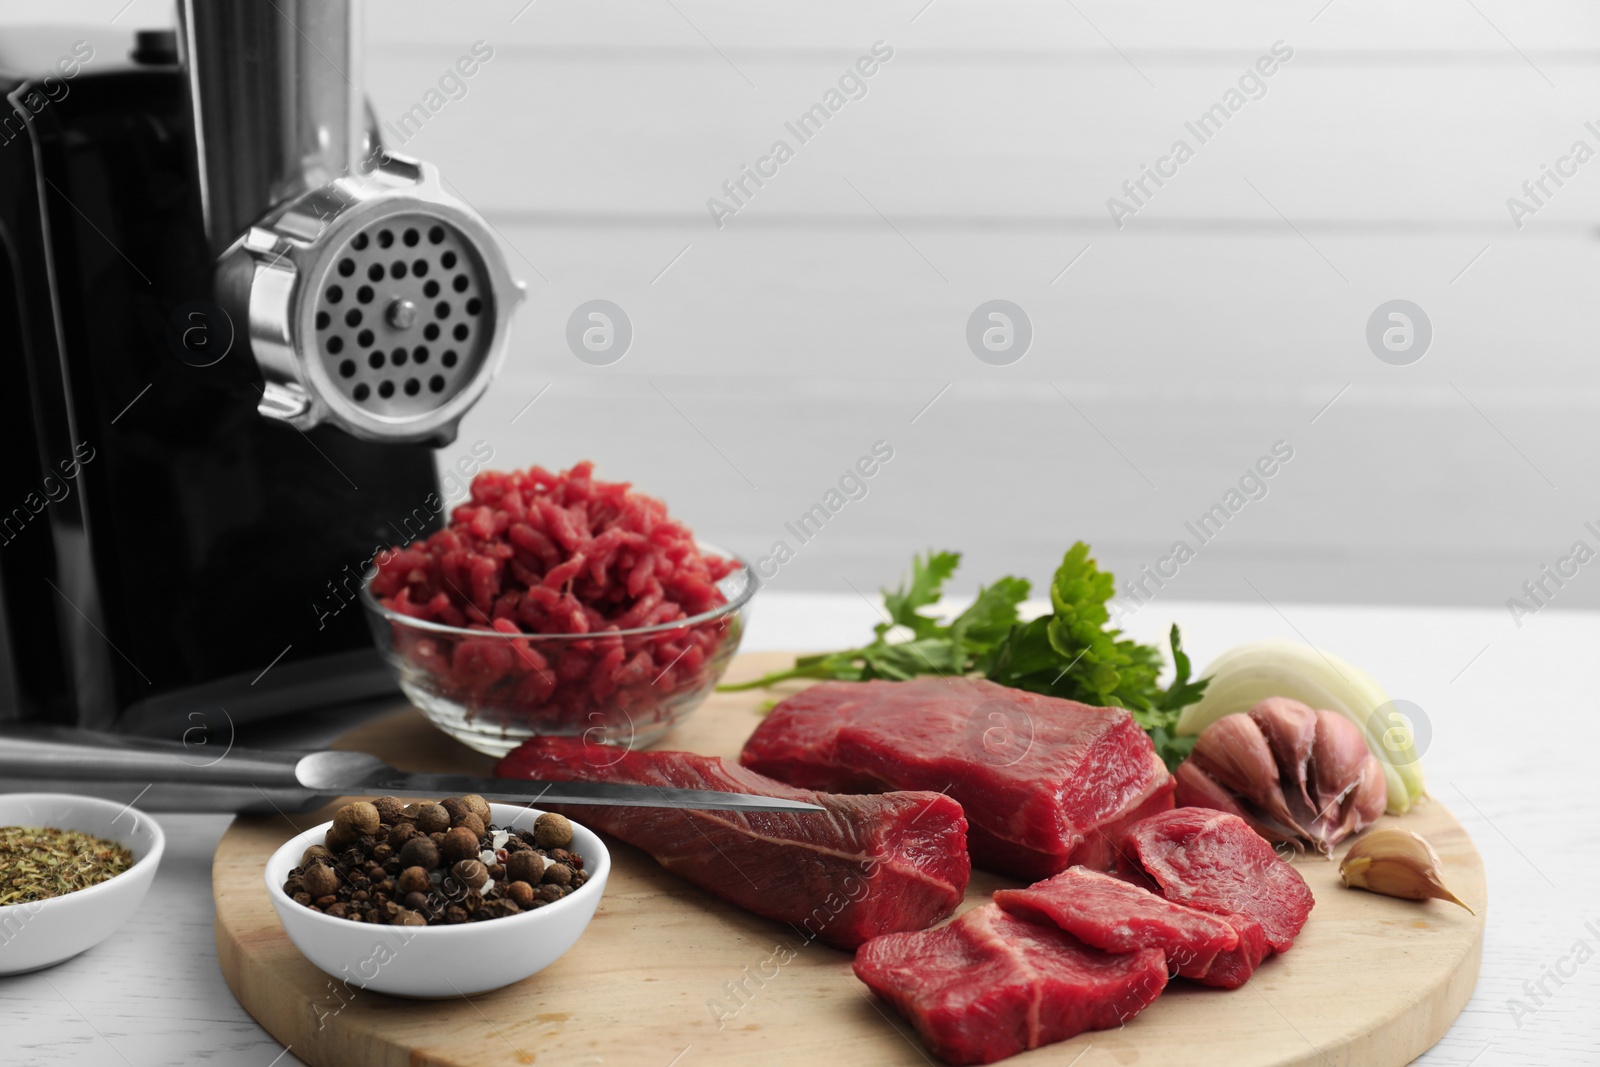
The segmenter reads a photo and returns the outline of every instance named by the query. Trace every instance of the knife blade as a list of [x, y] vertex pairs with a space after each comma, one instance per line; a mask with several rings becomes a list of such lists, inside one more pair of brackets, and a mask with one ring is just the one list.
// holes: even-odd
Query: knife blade
[[824, 811], [822, 807], [806, 802], [749, 794], [609, 782], [528, 780], [401, 771], [366, 753], [330, 750], [305, 755], [294, 765], [295, 776], [301, 786], [321, 792], [350, 794], [448, 796], [476, 794], [489, 800], [548, 805], [591, 805], [769, 812]]

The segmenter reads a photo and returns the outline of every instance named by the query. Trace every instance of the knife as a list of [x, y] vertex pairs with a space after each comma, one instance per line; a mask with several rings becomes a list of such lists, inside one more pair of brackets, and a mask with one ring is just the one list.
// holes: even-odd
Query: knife
[[142, 799], [161, 786], [156, 803], [141, 801], [150, 810], [303, 810], [317, 800], [342, 795], [391, 795], [443, 797], [476, 794], [489, 800], [546, 805], [592, 805], [770, 812], [823, 811], [818, 804], [750, 794], [608, 782], [531, 780], [401, 771], [364, 752], [333, 750], [300, 752], [232, 747], [217, 757], [202, 749], [169, 742], [45, 726], [6, 723], [0, 730], [0, 791], [69, 791], [111, 794], [122, 800], [131, 787], [143, 785]]

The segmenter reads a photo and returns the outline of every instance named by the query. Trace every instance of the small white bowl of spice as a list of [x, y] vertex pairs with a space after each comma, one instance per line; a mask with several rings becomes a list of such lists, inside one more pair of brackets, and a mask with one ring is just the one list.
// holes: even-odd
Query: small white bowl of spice
[[98, 798], [65, 794], [0, 794], [0, 977], [51, 967], [95, 946], [119, 928], [141, 906], [164, 850], [164, 834], [153, 818], [130, 806]]
[[433, 802], [384, 797], [342, 805], [334, 819], [292, 837], [268, 859], [264, 873], [267, 892], [290, 940], [313, 964], [348, 987], [412, 998], [447, 998], [486, 992], [525, 979], [553, 963], [576, 943], [596, 911], [610, 868], [610, 855], [598, 835], [560, 815], [520, 806], [493, 804], [471, 795]]

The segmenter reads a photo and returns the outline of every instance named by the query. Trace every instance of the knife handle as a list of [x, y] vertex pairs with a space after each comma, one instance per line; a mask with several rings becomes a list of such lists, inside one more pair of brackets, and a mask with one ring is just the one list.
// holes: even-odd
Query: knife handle
[[112, 735], [60, 727], [9, 723], [0, 725], [0, 776], [9, 779], [40, 779], [52, 781], [174, 783], [202, 786], [253, 786], [268, 790], [301, 789], [294, 770], [303, 753], [202, 745], [186, 745], [168, 741]]

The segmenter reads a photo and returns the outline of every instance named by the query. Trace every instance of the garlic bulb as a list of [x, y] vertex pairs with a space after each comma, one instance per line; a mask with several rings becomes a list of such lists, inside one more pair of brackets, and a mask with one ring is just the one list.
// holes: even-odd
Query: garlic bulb
[[1343, 839], [1371, 825], [1384, 810], [1388, 791], [1380, 762], [1370, 754], [1360, 728], [1340, 713], [1316, 710], [1289, 698], [1269, 697], [1245, 714], [1224, 715], [1201, 731], [1191, 755], [1176, 771], [1178, 805], [1210, 807], [1241, 816], [1269, 842], [1313, 847], [1327, 854]]
[[1374, 832], [1353, 845], [1340, 865], [1341, 879], [1346, 886], [1410, 900], [1442, 899], [1473, 911], [1443, 884], [1439, 857], [1427, 840], [1411, 831], [1389, 827]]
[[1425, 795], [1425, 783], [1416, 740], [1410, 723], [1400, 715], [1383, 713], [1393, 706], [1383, 688], [1366, 672], [1326, 650], [1283, 639], [1270, 639], [1237, 646], [1221, 654], [1200, 673], [1210, 681], [1200, 701], [1183, 709], [1175, 729], [1178, 737], [1197, 735], [1213, 723], [1230, 714], [1243, 713], [1270, 696], [1292, 697], [1313, 707], [1341, 713], [1360, 728], [1385, 777], [1387, 811], [1402, 815]]

